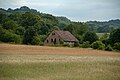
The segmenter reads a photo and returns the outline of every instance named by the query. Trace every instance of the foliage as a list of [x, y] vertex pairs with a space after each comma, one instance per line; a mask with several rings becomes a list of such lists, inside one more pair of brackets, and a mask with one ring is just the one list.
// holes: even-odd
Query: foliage
[[68, 44], [64, 44], [61, 46], [66, 47], [70, 47], [70, 45]]
[[40, 45], [41, 41], [40, 37], [36, 36], [33, 36], [33, 38], [31, 42], [32, 45]]
[[96, 34], [100, 37], [99, 38], [101, 41], [105, 39], [108, 39], [110, 34], [108, 33], [98, 33]]
[[81, 47], [79, 42], [76, 42], [74, 45], [74, 47]]
[[112, 31], [113, 30], [112, 26], [111, 29], [108, 25], [104, 25], [106, 26], [98, 27], [97, 32], [100, 33], [104, 33], [108, 32], [108, 33]]
[[84, 42], [83, 41], [82, 48], [89, 48], [90, 46], [90, 42], [88, 41]]
[[120, 42], [120, 28], [113, 30], [110, 34], [110, 35], [109, 39], [112, 44], [117, 43], [115, 42]]
[[4, 33], [6, 34], [2, 34], [0, 37], [0, 41], [5, 42], [20, 43], [21, 43], [21, 39], [19, 35], [14, 34], [10, 33]]
[[102, 50], [105, 48], [105, 44], [104, 44], [100, 41], [95, 41], [97, 42], [93, 42], [91, 45], [93, 49], [97, 49]]
[[26, 12], [25, 14], [22, 14], [21, 20], [22, 18], [21, 23], [21, 25], [27, 28], [29, 26], [33, 26], [38, 22], [39, 22], [41, 18], [39, 17], [41, 16], [30, 13]]
[[89, 32], [85, 33], [85, 35], [83, 37], [83, 41], [89, 41], [90, 43], [90, 44], [98, 40], [98, 37], [95, 32]]
[[15, 21], [7, 19], [8, 20], [4, 20], [2, 25], [4, 29], [8, 29], [15, 30], [18, 26], [18, 25]]
[[114, 49], [110, 46], [112, 45], [106, 45], [108, 46], [104, 49], [107, 51], [112, 51]]
[[120, 42], [116, 42], [114, 45], [114, 49], [119, 50], [120, 52]]
[[101, 22], [97, 21], [88, 21], [87, 23], [89, 27], [90, 32], [91, 31], [94, 31], [98, 33], [99, 31], [99, 33], [103, 33], [107, 32], [108, 33], [112, 31], [112, 30], [116, 28], [120, 28], [120, 20], [118, 19], [114, 20], [106, 21]]
[[24, 35], [25, 31], [25, 28], [23, 27], [19, 27], [15, 29], [17, 30], [14, 32], [18, 35]]
[[64, 28], [64, 30], [70, 31], [73, 35], [82, 35], [86, 32], [88, 31], [88, 26], [84, 23], [78, 22], [74, 22]]
[[68, 26], [71, 22], [68, 18], [64, 17], [57, 17], [55, 18], [59, 21], [59, 25], [58, 25], [60, 29], [62, 29], [66, 26]]
[[0, 25], [4, 19], [6, 19], [7, 16], [5, 12], [4, 11], [0, 11]]
[[51, 44], [48, 46], [59, 47], [70, 47], [70, 45], [68, 44]]
[[37, 30], [33, 27], [35, 26], [29, 26], [29, 27], [26, 31], [24, 35], [23, 43], [26, 44], [32, 44], [33, 37], [36, 36], [37, 36]]
[[44, 41], [46, 37], [45, 35], [36, 35], [38, 36], [33, 36], [33, 38], [31, 44], [34, 45], [44, 45]]

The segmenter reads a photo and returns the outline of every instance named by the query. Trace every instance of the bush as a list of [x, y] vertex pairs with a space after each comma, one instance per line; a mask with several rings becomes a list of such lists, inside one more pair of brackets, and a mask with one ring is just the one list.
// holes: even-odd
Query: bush
[[120, 50], [120, 42], [118, 42], [114, 44], [114, 49], [119, 50]]
[[70, 45], [68, 44], [49, 44], [49, 46], [58, 47], [70, 47]]
[[34, 36], [31, 43], [33, 45], [40, 45], [41, 40], [40, 39], [38, 36]]
[[120, 42], [120, 28], [113, 30], [110, 34], [109, 41], [110, 39], [111, 44], [113, 44], [117, 42]]
[[89, 41], [85, 41], [87, 42], [83, 42], [82, 47], [83, 48], [89, 48], [90, 46]]
[[107, 39], [103, 39], [102, 42], [103, 43], [107, 46], [109, 43], [110, 45], [110, 41]]
[[97, 42], [93, 42], [91, 46], [92, 46], [93, 50], [94, 49], [104, 50], [105, 46], [105, 44], [104, 44], [100, 41], [95, 41]]
[[79, 42], [78, 42], [74, 44], [74, 47], [80, 47], [80, 46]]
[[102, 46], [98, 47], [98, 50], [104, 50], [105, 48], [105, 46]]
[[112, 51], [113, 50], [111, 46], [112, 45], [106, 45], [108, 46], [104, 49], [107, 51]]
[[70, 45], [68, 44], [63, 44], [62, 46], [66, 47], [70, 47]]
[[0, 41], [5, 42], [20, 43], [21, 43], [21, 39], [19, 35], [14, 34], [10, 33], [4, 33], [6, 34], [2, 34], [0, 40]]

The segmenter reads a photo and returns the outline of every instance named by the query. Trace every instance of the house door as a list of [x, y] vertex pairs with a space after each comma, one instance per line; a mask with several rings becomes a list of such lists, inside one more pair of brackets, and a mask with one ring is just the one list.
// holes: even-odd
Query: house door
[[54, 40], [54, 44], [56, 44], [56, 37]]

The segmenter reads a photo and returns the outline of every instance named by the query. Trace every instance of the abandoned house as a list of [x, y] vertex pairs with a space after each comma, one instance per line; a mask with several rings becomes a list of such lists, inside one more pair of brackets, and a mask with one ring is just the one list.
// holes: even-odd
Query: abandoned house
[[79, 41], [68, 31], [54, 30], [56, 31], [52, 31], [49, 36], [48, 36], [44, 42], [44, 45], [55, 44], [69, 44], [70, 46], [74, 46], [75, 43]]

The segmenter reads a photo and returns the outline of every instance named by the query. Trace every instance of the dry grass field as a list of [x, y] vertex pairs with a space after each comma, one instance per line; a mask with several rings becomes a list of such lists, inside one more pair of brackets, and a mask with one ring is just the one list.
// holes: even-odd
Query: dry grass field
[[120, 53], [114, 52], [103, 51], [90, 49], [76, 48], [61, 47], [55, 47], [41, 46], [32, 46], [28, 45], [30, 46], [26, 45], [20, 45], [6, 44], [0, 44], [0, 54], [69, 54], [78, 55], [76, 54], [81, 55], [111, 55], [120, 56]]
[[120, 53], [114, 52], [102, 51], [90, 49], [75, 48], [59, 47], [38, 46], [22, 45], [4, 44], [0, 44], [0, 80], [120, 80]]

